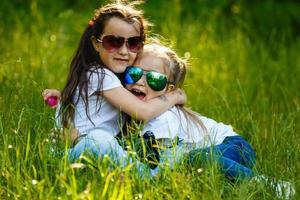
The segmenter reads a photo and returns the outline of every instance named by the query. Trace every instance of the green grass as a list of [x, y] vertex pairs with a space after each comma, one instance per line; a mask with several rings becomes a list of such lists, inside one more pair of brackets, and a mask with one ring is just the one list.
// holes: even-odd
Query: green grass
[[[63, 88], [70, 60], [75, 50], [81, 34], [99, 3], [95, 1], [53, 1], [45, 2], [32, 0], [26, 3], [16, 0], [6, 0], [1, 3], [0, 14], [0, 135], [0, 199], [177, 199], [275, 199], [274, 194], [267, 188], [247, 182], [233, 185], [224, 180], [214, 167], [205, 169], [199, 174], [196, 169], [188, 170], [180, 166], [174, 171], [167, 170], [164, 174], [152, 180], [141, 180], [129, 169], [108, 170], [106, 163], [96, 163], [96, 168], [88, 164], [84, 169], [74, 169], [65, 160], [51, 155], [48, 150], [51, 145], [49, 139], [53, 125], [54, 112], [44, 105], [41, 95], [43, 88]], [[191, 65], [184, 88], [188, 96], [188, 106], [205, 116], [230, 124], [251, 143], [257, 153], [257, 171], [273, 177], [291, 181], [299, 192], [300, 148], [299, 142], [300, 118], [300, 38], [300, 5], [292, 0], [284, 2], [276, 1], [235, 1], [193, 1], [173, 0], [171, 1], [149, 1], [142, 6], [148, 19], [155, 24], [152, 31], [170, 39], [173, 46], [181, 56], [189, 57]], [[294, 199], [300, 198], [298, 193]]]

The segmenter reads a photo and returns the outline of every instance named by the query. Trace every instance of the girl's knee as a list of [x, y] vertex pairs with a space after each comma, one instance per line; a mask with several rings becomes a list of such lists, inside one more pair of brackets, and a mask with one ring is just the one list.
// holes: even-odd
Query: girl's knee
[[91, 155], [91, 154], [98, 157], [98, 156], [108, 154], [113, 150], [114, 146], [117, 141], [113, 142], [113, 139], [109, 137], [105, 137], [105, 135], [104, 133], [104, 137], [92, 137], [89, 135], [79, 141], [74, 147], [69, 150], [68, 151], [69, 160], [72, 160], [77, 159], [83, 154]]

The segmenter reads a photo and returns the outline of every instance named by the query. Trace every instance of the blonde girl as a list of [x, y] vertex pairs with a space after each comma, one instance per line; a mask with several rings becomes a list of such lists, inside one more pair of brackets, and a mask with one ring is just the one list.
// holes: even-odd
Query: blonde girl
[[[218, 164], [220, 171], [229, 179], [235, 181], [239, 179], [246, 179], [265, 183], [270, 186], [275, 190], [277, 197], [287, 199], [296, 193], [293, 187], [289, 182], [277, 180], [259, 174], [253, 169], [255, 162], [255, 152], [249, 143], [243, 138], [233, 131], [232, 127], [205, 117], [197, 113], [180, 106], [175, 106], [167, 111], [151, 120], [146, 123], [141, 132], [145, 139], [145, 143], [148, 144], [146, 160], [152, 169], [152, 174], [156, 174], [162, 164], [167, 163], [172, 167], [175, 162], [179, 162], [186, 158], [188, 164], [195, 165], [204, 165], [212, 162]], [[185, 77], [187, 65], [185, 61], [177, 56], [173, 50], [158, 43], [145, 45], [143, 53], [139, 56], [137, 61], [134, 66], [127, 67], [124, 76], [125, 78], [126, 88], [139, 98], [145, 101], [155, 98], [182, 86]], [[150, 79], [155, 73], [156, 79]]]

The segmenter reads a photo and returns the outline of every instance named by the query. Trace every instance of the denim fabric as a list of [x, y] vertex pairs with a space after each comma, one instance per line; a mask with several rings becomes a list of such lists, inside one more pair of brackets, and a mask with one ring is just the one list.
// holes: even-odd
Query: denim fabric
[[119, 145], [117, 141], [112, 134], [99, 130], [94, 130], [89, 133], [84, 137], [72, 148], [68, 150], [68, 156], [70, 161], [78, 159], [81, 154], [86, 153], [90, 153], [97, 157], [99, 157], [107, 155], [117, 163], [121, 164], [122, 165], [126, 165], [127, 159], [128, 159], [127, 152], [123, 150], [123, 148]]
[[240, 178], [244, 179], [245, 178], [250, 178], [255, 175], [252, 169], [255, 164], [255, 153], [249, 143], [240, 136], [231, 136], [226, 138], [221, 144], [207, 148], [201, 149], [195, 149], [189, 152], [188, 157], [188, 161], [190, 164], [194, 164], [198, 163], [203, 164], [207, 164], [216, 162], [219, 166], [222, 173], [224, 173], [226, 177], [230, 178], [235, 180]]
[[104, 131], [98, 130], [93, 130], [84, 137], [72, 148], [67, 151], [69, 162], [73, 162], [77, 160], [82, 155], [86, 155], [90, 156], [91, 155], [97, 158], [103, 157], [108, 155], [114, 166], [126, 167], [130, 164], [134, 164], [141, 178], [147, 177], [150, 171], [149, 167], [143, 163], [132, 159], [132, 156], [122, 148], [115, 137], [110, 133]]

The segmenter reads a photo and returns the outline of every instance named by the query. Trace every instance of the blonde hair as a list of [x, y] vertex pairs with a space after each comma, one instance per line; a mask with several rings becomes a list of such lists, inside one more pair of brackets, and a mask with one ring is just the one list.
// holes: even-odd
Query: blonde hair
[[[161, 44], [159, 40], [155, 38], [150, 38], [151, 43], [145, 45], [144, 48], [142, 57], [148, 54], [154, 55], [156, 57], [160, 58], [165, 64], [165, 65], [169, 71], [169, 78], [168, 76], [169, 83], [174, 87], [168, 87], [171, 88], [170, 90], [174, 90], [177, 88], [182, 88], [185, 78], [187, 70], [188, 64], [187, 60], [184, 59], [179, 57], [176, 52], [169, 47], [165, 46], [166, 45]], [[188, 123], [192, 123], [195, 125], [199, 125], [196, 127], [200, 127], [204, 132], [204, 133], [208, 133], [203, 123], [199, 118], [199, 114], [183, 106], [181, 106], [177, 105], [177, 108], [181, 110], [188, 122]]]

